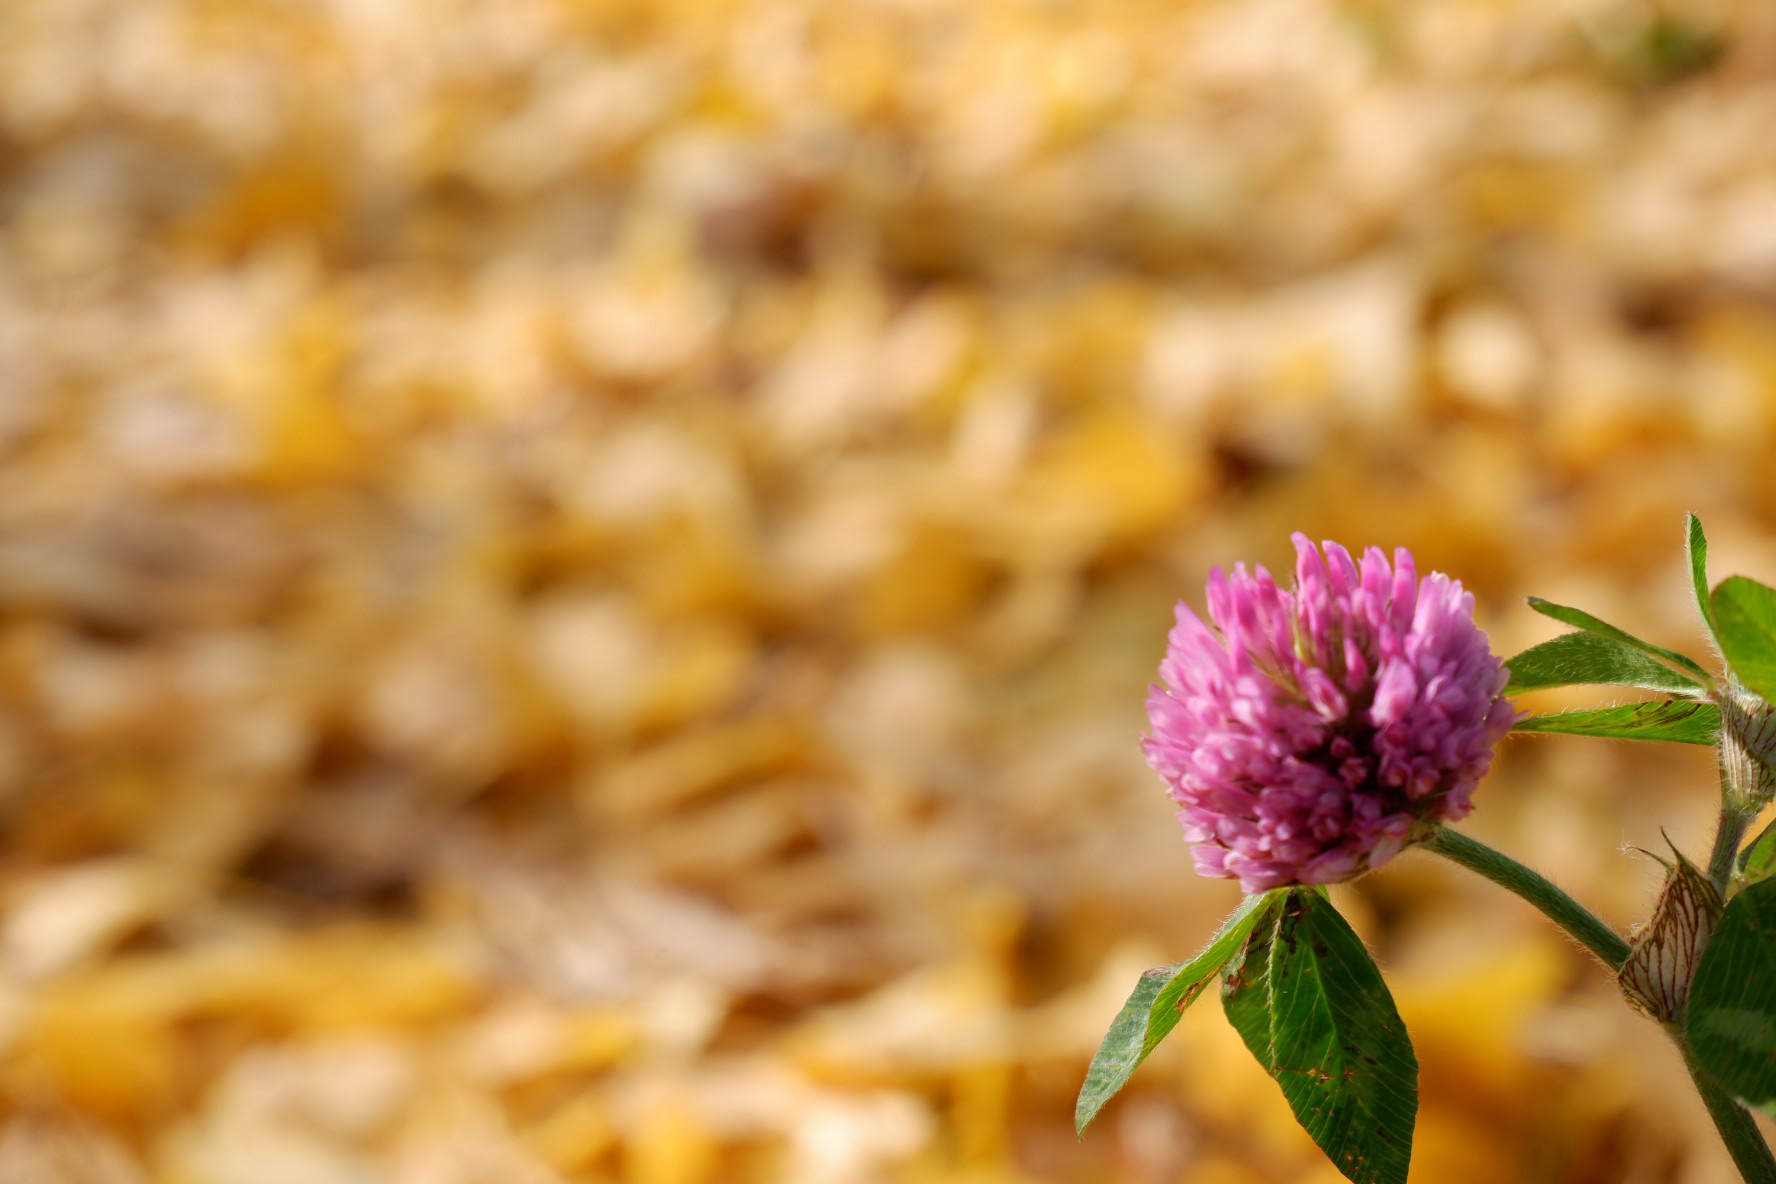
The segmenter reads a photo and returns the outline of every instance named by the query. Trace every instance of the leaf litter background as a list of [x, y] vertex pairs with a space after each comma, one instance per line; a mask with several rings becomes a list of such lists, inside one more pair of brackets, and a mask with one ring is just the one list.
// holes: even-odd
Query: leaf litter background
[[[1070, 1135], [1070, 1103], [1093, 1045], [1140, 969], [1192, 954], [1236, 896], [1198, 878], [1135, 740], [1171, 606], [1216, 563], [1287, 560], [1287, 531], [1412, 548], [1470, 585], [1501, 653], [1552, 634], [1519, 597], [1575, 602], [1668, 645], [1698, 645], [1679, 560], [1682, 511], [1704, 514], [1718, 573], [1775, 574], [1776, 13], [1758, 4], [1331, 0], [289, 0], [6, 0], [0, 18], [0, 1171], [8, 1184], [412, 1184], [1335, 1180], [1207, 1000], [1082, 1143]], [[1731, 1176], [1671, 1054], [1584, 958], [1519, 904], [1419, 854], [1338, 894], [1384, 963], [1424, 1064], [1415, 1181], [1727, 1181]], [[1651, 907], [1660, 827], [1698, 854], [1712, 816], [1710, 754], [1552, 737], [1512, 740], [1469, 828], [1543, 868], [1624, 927]]]

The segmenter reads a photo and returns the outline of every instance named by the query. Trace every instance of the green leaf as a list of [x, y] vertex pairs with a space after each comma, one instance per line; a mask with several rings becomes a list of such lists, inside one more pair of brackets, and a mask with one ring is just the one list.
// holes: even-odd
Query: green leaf
[[1694, 678], [1672, 668], [1629, 645], [1589, 632], [1569, 633], [1532, 647], [1507, 661], [1511, 679], [1504, 692], [1508, 696], [1528, 690], [1584, 684], [1599, 684], [1631, 686], [1695, 697], [1706, 696], [1708, 687]]
[[1533, 610], [1551, 618], [1603, 637], [1631, 646], [1647, 654], [1676, 665], [1692, 673], [1706, 684], [1712, 680], [1706, 669], [1692, 659], [1678, 652], [1644, 641], [1581, 610], [1553, 603], [1537, 597], [1528, 597], [1528, 604]]
[[1239, 949], [1263, 915], [1262, 905], [1281, 907], [1282, 893], [1273, 892], [1258, 896], [1249, 896], [1226, 920], [1203, 952], [1175, 972], [1154, 1000], [1145, 1033], [1141, 1055], [1143, 1059], [1174, 1029], [1185, 1011], [1214, 977]]
[[1379, 971], [1363, 944], [1330, 903], [1314, 893], [1290, 890], [1282, 907], [1268, 910], [1224, 972], [1223, 999], [1227, 1016], [1253, 1054], [1280, 1086], [1298, 1121], [1344, 1175], [1360, 1184], [1405, 1184], [1417, 1104], [1417, 1062], [1405, 1029]]
[[1687, 515], [1686, 551], [1697, 606], [1710, 635], [1714, 636], [1714, 623], [1711, 610], [1709, 586], [1706, 570], [1708, 545], [1702, 525], [1698, 517], [1692, 512]]
[[1772, 822], [1748, 845], [1741, 852], [1738, 859], [1739, 876], [1750, 883], [1765, 879], [1776, 873], [1776, 822]]
[[1717, 741], [1720, 728], [1720, 710], [1715, 704], [1683, 700], [1665, 700], [1528, 717], [1514, 725], [1514, 732], [1575, 734], [1609, 738], [1656, 740], [1712, 746]]
[[1698, 964], [1690, 992], [1686, 1024], [1689, 1038], [1703, 1067], [1723, 1085], [1746, 1102], [1776, 1117], [1776, 878], [1750, 884], [1730, 900]]
[[1082, 1134], [1109, 1099], [1121, 1090], [1135, 1070], [1179, 1022], [1183, 1012], [1237, 950], [1263, 912], [1261, 905], [1280, 906], [1280, 894], [1250, 895], [1229, 915], [1204, 950], [1190, 961], [1145, 972], [1106, 1033], [1090, 1065], [1076, 1103], [1076, 1133]]
[[1716, 637], [1729, 666], [1741, 683], [1767, 701], [1776, 702], [1776, 590], [1743, 576], [1733, 576], [1722, 582], [1714, 591], [1711, 602]]

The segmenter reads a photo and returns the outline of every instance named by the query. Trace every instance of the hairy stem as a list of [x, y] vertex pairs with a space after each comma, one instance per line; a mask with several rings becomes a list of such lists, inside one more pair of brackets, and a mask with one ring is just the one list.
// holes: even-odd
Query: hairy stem
[[1733, 872], [1738, 852], [1746, 830], [1755, 815], [1743, 813], [1729, 803], [1722, 806], [1707, 872], [1710, 880], [1718, 890], [1725, 894]]
[[1721, 1138], [1746, 1184], [1776, 1184], [1776, 1160], [1751, 1114], [1706, 1074], [1681, 1028], [1672, 1025], [1666, 1029], [1682, 1050], [1686, 1065]]
[[[1629, 954], [1628, 943], [1592, 913], [1538, 873], [1482, 843], [1442, 827], [1424, 846], [1512, 891], [1535, 906], [1611, 968], [1618, 971]], [[1703, 1071], [1680, 1025], [1666, 1025], [1667, 1032], [1678, 1044], [1699, 1094], [1746, 1184], [1776, 1184], [1776, 1161], [1750, 1113]], [[1711, 878], [1724, 859], [1725, 874], [1716, 883], [1725, 883], [1747, 821], [1731, 809], [1723, 810], [1721, 828], [1710, 866]]]
[[1540, 874], [1482, 843], [1447, 828], [1439, 828], [1424, 846], [1515, 893], [1536, 907], [1613, 970], [1619, 970], [1629, 953], [1628, 943], [1600, 919]]

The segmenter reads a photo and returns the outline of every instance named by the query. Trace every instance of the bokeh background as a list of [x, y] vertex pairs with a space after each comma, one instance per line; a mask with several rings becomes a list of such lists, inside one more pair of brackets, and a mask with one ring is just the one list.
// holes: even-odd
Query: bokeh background
[[[3, 0], [0, 23], [0, 1178], [11, 1184], [1160, 1184], [1336, 1180], [1207, 999], [1082, 1142], [1071, 1134], [1071, 1100], [1094, 1044], [1140, 970], [1192, 954], [1236, 893], [1198, 878], [1136, 740], [1173, 602], [1237, 559], [1287, 566], [1288, 532], [1394, 546], [1466, 582], [1500, 653], [1557, 632], [1521, 605], [1527, 592], [1582, 606], [1660, 642], [1698, 650], [1680, 557], [1682, 512], [1703, 513], [1720, 573], [1776, 574], [1776, 9], [1760, 3], [1479, 0]], [[1732, 1179], [1674, 1055], [1586, 957], [1510, 896], [1418, 852], [1337, 894], [1384, 964], [1424, 1065], [1415, 1182], [1705, 1183]], [[1542, 736], [1509, 741], [1467, 828], [1543, 869], [1624, 928], [1649, 909], [1663, 838], [1705, 851], [1714, 795], [1710, 753]]]

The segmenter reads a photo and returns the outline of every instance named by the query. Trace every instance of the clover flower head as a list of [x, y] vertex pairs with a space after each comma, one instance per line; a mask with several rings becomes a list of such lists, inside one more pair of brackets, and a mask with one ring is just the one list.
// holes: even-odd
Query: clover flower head
[[1388, 861], [1404, 847], [1470, 812], [1472, 791], [1491, 765], [1493, 750], [1518, 717], [1502, 694], [1509, 676], [1473, 619], [1473, 596], [1441, 572], [1419, 580], [1411, 553], [1398, 548], [1391, 568], [1382, 550], [1370, 547], [1359, 563], [1340, 545], [1327, 541], [1322, 552], [1298, 532], [1295, 588], [1283, 591], [1262, 566], [1211, 571], [1206, 591], [1212, 630], [1182, 601], [1147, 706], [1151, 730], [1142, 748], [1175, 802], [1200, 875], [1238, 879], [1248, 894], [1286, 885], [1341, 882]]

